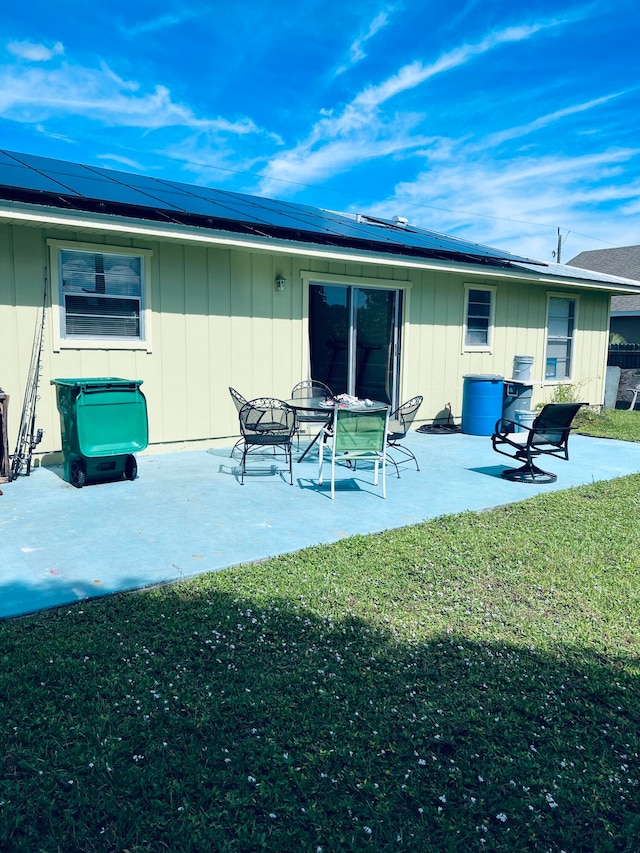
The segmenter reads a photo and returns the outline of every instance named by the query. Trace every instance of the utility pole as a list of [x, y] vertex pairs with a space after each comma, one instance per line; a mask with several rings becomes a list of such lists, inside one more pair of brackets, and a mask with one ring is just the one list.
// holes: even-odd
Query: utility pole
[[557, 231], [558, 240], [557, 245], [557, 251], [552, 253], [555, 257], [556, 262], [559, 264], [561, 263], [562, 239], [560, 228], [558, 226]]

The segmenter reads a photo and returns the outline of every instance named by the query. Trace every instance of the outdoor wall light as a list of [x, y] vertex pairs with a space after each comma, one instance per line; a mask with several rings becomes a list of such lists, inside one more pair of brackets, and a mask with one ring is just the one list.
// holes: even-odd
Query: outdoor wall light
[[286, 285], [286, 280], [282, 275], [277, 275], [275, 279], [275, 287], [278, 292], [284, 292]]

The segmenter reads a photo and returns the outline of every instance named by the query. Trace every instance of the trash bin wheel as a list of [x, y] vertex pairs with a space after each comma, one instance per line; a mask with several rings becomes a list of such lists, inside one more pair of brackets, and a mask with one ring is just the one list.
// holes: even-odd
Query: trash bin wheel
[[135, 480], [137, 475], [137, 465], [136, 458], [131, 454], [127, 456], [125, 463], [125, 468], [124, 470], [125, 478], [129, 480]]
[[86, 484], [86, 468], [85, 463], [81, 460], [72, 460], [70, 468], [70, 483], [77, 488], [80, 488]]

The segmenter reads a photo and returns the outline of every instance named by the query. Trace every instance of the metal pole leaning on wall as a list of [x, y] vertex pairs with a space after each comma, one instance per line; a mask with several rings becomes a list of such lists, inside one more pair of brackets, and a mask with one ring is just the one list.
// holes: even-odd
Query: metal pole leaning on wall
[[47, 274], [45, 270], [43, 300], [41, 314], [36, 320], [36, 324], [30, 364], [23, 404], [16, 446], [11, 462], [10, 481], [14, 480], [24, 471], [25, 475], [29, 477], [33, 450], [42, 439], [43, 430], [35, 428], [36, 416], [36, 403], [39, 398], [38, 391], [41, 369], [41, 361], [44, 337], [45, 319], [48, 285]]

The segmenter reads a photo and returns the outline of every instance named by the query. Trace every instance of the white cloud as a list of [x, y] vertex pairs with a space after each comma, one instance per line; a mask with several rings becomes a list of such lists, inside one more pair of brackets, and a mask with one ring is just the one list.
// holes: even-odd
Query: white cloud
[[582, 103], [547, 114], [525, 125], [509, 128], [489, 136], [483, 142], [484, 147], [493, 147], [509, 140], [517, 138], [547, 127], [569, 116], [587, 111], [606, 103], [611, 100], [619, 97], [626, 93], [618, 92]]
[[430, 140], [424, 137], [411, 136], [396, 125], [393, 133], [388, 130], [367, 136], [361, 135], [358, 140], [336, 139], [321, 146], [316, 150], [301, 149], [296, 155], [272, 160], [270, 164], [270, 178], [262, 184], [261, 194], [282, 194], [285, 189], [282, 182], [303, 184], [320, 180], [328, 174], [343, 171], [366, 161], [389, 156], [428, 144]]
[[[514, 159], [503, 162], [470, 156], [461, 146], [448, 162], [439, 162], [412, 181], [398, 184], [392, 197], [363, 211], [387, 218], [397, 215], [406, 216], [411, 223], [529, 256], [551, 260], [551, 252], [555, 245], [557, 228], [572, 233], [562, 257], [567, 260], [585, 249], [636, 242], [640, 221], [640, 181], [625, 181], [623, 169], [640, 156], [640, 149], [611, 149], [598, 154], [573, 157], [552, 156]], [[593, 234], [596, 221], [598, 233]]]
[[138, 35], [150, 33], [172, 28], [182, 24], [202, 15], [203, 10], [195, 10], [183, 9], [177, 13], [167, 13], [148, 20], [135, 23], [121, 23], [120, 30], [124, 36], [131, 38], [137, 37]]
[[439, 74], [467, 63], [479, 56], [505, 44], [529, 39], [546, 30], [560, 26], [564, 21], [551, 20], [520, 26], [510, 27], [492, 32], [478, 42], [463, 45], [440, 56], [435, 62], [428, 64], [416, 61], [404, 66], [396, 73], [378, 85], [367, 87], [339, 112], [325, 111], [304, 140], [271, 161], [264, 171], [265, 177], [258, 190], [265, 195], [286, 192], [286, 186], [281, 181], [307, 183], [341, 172], [344, 168], [390, 152], [413, 151], [426, 142], [421, 138], [414, 138], [406, 130], [408, 124], [417, 124], [417, 117], [397, 114], [387, 118], [381, 117], [381, 108], [395, 96], [419, 86]]
[[51, 47], [42, 44], [25, 41], [12, 41], [7, 44], [7, 50], [15, 56], [33, 62], [43, 62], [51, 60], [53, 57], [64, 53], [64, 48], [61, 42], [57, 42]]
[[466, 64], [479, 56], [507, 43], [524, 41], [544, 30], [557, 27], [563, 22], [554, 20], [523, 26], [511, 27], [493, 32], [477, 43], [463, 45], [439, 57], [435, 62], [426, 65], [418, 61], [408, 64], [381, 84], [369, 87], [357, 96], [353, 103], [369, 109], [380, 105], [401, 92], [412, 89], [439, 74]]
[[261, 132], [250, 118], [232, 120], [222, 117], [209, 118], [197, 116], [189, 106], [174, 102], [168, 89], [160, 84], [150, 91], [143, 91], [139, 83], [121, 79], [105, 64], [98, 68], [82, 67], [67, 64], [51, 70], [41, 68], [0, 65], [0, 116], [25, 123], [41, 122], [51, 118], [76, 117], [96, 121], [103, 125], [151, 129], [182, 127], [203, 132], [242, 135]]
[[364, 49], [364, 45], [375, 35], [381, 30], [389, 24], [389, 16], [387, 11], [381, 11], [373, 20], [366, 31], [362, 34], [352, 43], [349, 53], [349, 64], [341, 66], [335, 74], [341, 74], [350, 67], [363, 60], [367, 55]]

